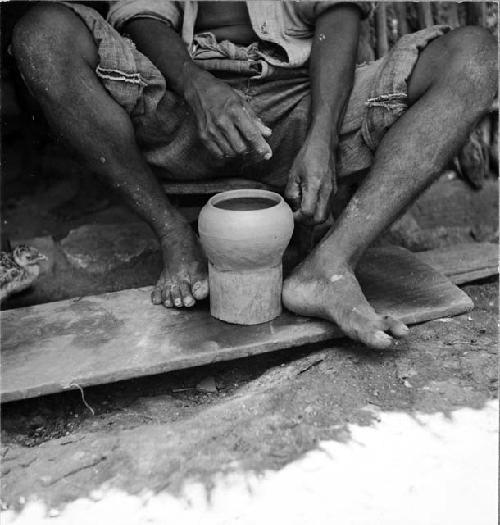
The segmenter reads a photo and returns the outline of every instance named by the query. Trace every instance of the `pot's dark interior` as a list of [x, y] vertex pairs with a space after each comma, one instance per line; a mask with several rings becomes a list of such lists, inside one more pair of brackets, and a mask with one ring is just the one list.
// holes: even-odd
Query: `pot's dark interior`
[[241, 197], [231, 197], [215, 203], [214, 206], [221, 209], [235, 211], [252, 211], [261, 210], [275, 206], [279, 203], [273, 198], [256, 196], [254, 197], [243, 196]]

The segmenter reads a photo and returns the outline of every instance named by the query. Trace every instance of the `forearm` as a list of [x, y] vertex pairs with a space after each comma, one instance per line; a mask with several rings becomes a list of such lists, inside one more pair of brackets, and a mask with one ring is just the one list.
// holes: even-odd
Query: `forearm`
[[187, 77], [198, 69], [190, 57], [185, 45], [179, 34], [167, 24], [157, 20], [149, 19], [134, 19], [125, 25], [124, 30], [134, 42], [138, 50], [148, 57], [163, 75], [169, 84], [169, 88], [183, 96]]
[[166, 79], [169, 89], [182, 96], [192, 110], [198, 129], [200, 139], [213, 156], [221, 160], [227, 157], [233, 157], [251, 152], [257, 155], [257, 159], [268, 159], [273, 154], [265, 138], [272, 132], [260, 120], [249, 105], [226, 83], [196, 65], [191, 59], [182, 38], [167, 24], [154, 19], [135, 19], [125, 25], [124, 30], [131, 38], [139, 51], [149, 58]]
[[310, 62], [310, 70], [312, 101], [311, 122], [309, 133], [325, 139], [335, 141], [341, 126], [342, 120], [353, 85], [359, 34], [360, 13], [357, 7], [343, 4], [329, 10], [318, 17], [312, 46]]

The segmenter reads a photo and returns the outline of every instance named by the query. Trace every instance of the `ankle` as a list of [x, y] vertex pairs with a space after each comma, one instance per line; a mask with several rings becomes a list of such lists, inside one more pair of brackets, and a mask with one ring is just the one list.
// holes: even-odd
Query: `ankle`
[[331, 271], [332, 268], [344, 268], [351, 269], [356, 265], [349, 253], [336, 247], [335, 245], [324, 245], [320, 243], [307, 259], [313, 267], [319, 270], [324, 270]]

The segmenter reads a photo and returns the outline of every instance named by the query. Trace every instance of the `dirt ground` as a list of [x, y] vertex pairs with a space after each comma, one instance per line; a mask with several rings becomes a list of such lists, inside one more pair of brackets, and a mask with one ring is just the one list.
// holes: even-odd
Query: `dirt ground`
[[[474, 312], [450, 319], [442, 319], [413, 327], [409, 339], [390, 352], [371, 351], [349, 342], [287, 350], [264, 356], [86, 389], [84, 403], [78, 391], [3, 405], [2, 438], [2, 498], [4, 507], [17, 508], [34, 497], [41, 498], [51, 509], [89, 494], [102, 485], [119, 488], [133, 495], [147, 488], [156, 493], [166, 491], [176, 494], [187, 480], [199, 480], [209, 487], [215, 475], [235, 469], [256, 472], [280, 468], [315, 448], [320, 440], [331, 439], [345, 442], [350, 439], [349, 424], [372, 425], [375, 417], [370, 407], [391, 411], [450, 414], [459, 407], [481, 408], [497, 395], [497, 323], [498, 297], [496, 280], [464, 287], [476, 303]], [[216, 393], [202, 392], [195, 386], [208, 377], [215, 379]]]
[[[2, 405], [2, 509], [19, 509], [35, 497], [43, 500], [49, 508], [58, 508], [81, 497], [94, 496], [96, 487], [115, 487], [133, 495], [145, 490], [178, 494], [186, 480], [199, 480], [209, 489], [216, 475], [236, 470], [257, 473], [272, 469], [279, 469], [317, 448], [320, 441], [328, 439], [346, 443], [351, 439], [349, 424], [372, 426], [377, 420], [373, 408], [388, 411], [450, 415], [457, 407], [480, 409], [497, 396], [497, 333], [498, 289], [496, 278], [463, 287], [476, 303], [476, 309], [468, 314], [414, 326], [408, 339], [389, 352], [370, 351], [347, 340], [283, 351], [247, 359], [85, 389], [83, 394], [75, 391]], [[3, 230], [13, 238], [27, 238], [49, 234], [58, 240], [80, 224], [130, 222], [137, 219], [113, 201], [92, 178], [83, 183], [77, 166], [52, 154], [45, 178], [34, 175], [38, 168], [22, 155], [22, 147], [9, 150], [7, 177], [3, 179]], [[210, 393], [202, 390], [199, 384], [207, 378], [215, 383]]]

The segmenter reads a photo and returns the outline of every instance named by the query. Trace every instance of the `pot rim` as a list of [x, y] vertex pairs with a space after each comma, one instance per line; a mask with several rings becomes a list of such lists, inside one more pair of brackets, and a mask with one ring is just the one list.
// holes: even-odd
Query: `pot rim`
[[[231, 213], [235, 212], [242, 213], [242, 212], [251, 214], [256, 213], [260, 214], [269, 210], [273, 210], [277, 207], [285, 202], [282, 196], [275, 192], [267, 190], [246, 188], [247, 189], [240, 189], [230, 190], [218, 193], [209, 199], [206, 204], [211, 210], [215, 210], [219, 213]], [[229, 210], [221, 208], [215, 205], [224, 200], [234, 198], [243, 198], [246, 197], [266, 197], [276, 202], [275, 204], [266, 208], [262, 208], [254, 210]]]

